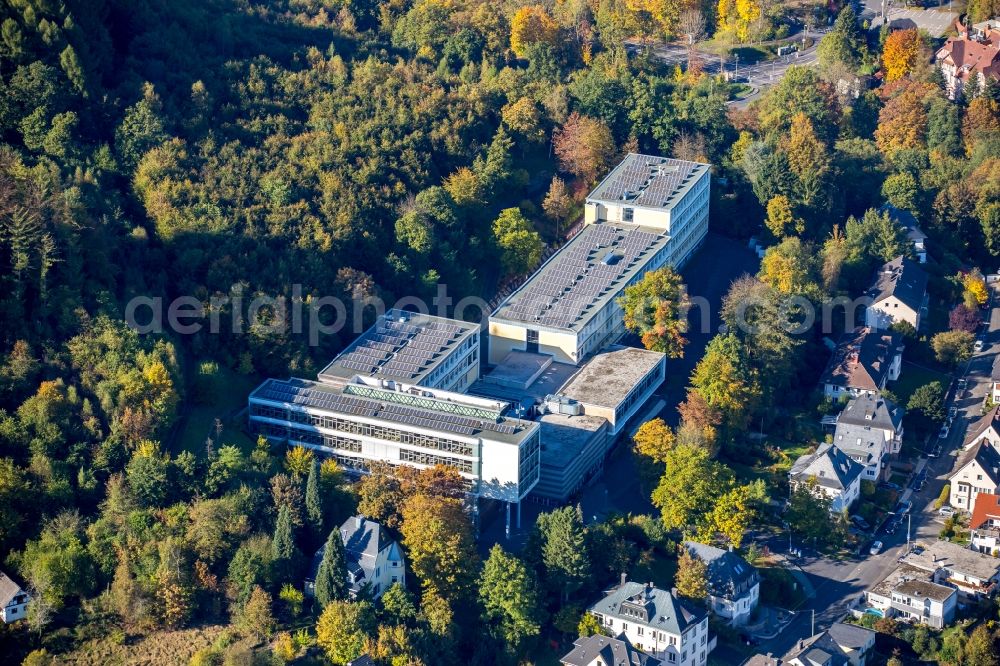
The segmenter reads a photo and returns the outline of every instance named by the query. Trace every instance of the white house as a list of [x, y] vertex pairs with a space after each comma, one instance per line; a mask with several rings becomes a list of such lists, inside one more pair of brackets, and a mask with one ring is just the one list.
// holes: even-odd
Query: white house
[[820, 382], [825, 396], [835, 400], [845, 396], [854, 397], [869, 394], [877, 394], [885, 388], [887, 381], [895, 381], [900, 375], [904, 347], [902, 336], [894, 331], [878, 331], [869, 327], [860, 327], [840, 338], [821, 377]]
[[800, 640], [785, 656], [780, 665], [785, 666], [833, 666], [843, 664], [853, 666], [867, 666], [874, 652], [876, 632], [857, 625], [836, 622], [828, 629], [809, 638]]
[[[385, 529], [378, 523], [361, 516], [352, 516], [345, 521], [339, 531], [344, 545], [350, 594], [352, 598], [364, 590], [373, 598], [379, 599], [389, 587], [396, 583], [405, 584], [405, 561], [399, 544], [388, 536]], [[326, 547], [325, 543], [314, 556], [309, 576], [305, 582], [305, 594], [312, 596], [315, 591], [315, 581]]]
[[949, 541], [938, 540], [914, 549], [902, 559], [902, 563], [919, 569], [927, 573], [933, 582], [955, 588], [959, 591], [962, 598], [971, 599], [992, 596], [1000, 579], [1000, 559], [996, 558]]
[[888, 456], [896, 454], [900, 451], [903, 430], [902, 421], [902, 410], [880, 395], [865, 394], [850, 400], [844, 410], [838, 415], [833, 440], [835, 446], [864, 467], [863, 479], [876, 481], [881, 478]]
[[963, 451], [950, 478], [950, 493], [949, 502], [952, 507], [971, 513], [978, 493], [996, 493], [1000, 482], [1000, 453], [994, 444], [982, 437]]
[[692, 541], [685, 541], [683, 545], [694, 556], [706, 563], [706, 576], [709, 592], [709, 607], [718, 616], [727, 620], [734, 625], [743, 625], [757, 606], [759, 598], [759, 576], [755, 568], [735, 552]]
[[600, 634], [590, 636], [577, 639], [572, 650], [560, 659], [561, 664], [568, 666], [660, 666], [664, 663], [656, 658], [637, 649], [630, 643], [625, 635], [619, 635], [616, 639]]
[[5, 572], [0, 572], [0, 615], [5, 623], [11, 623], [25, 617], [28, 603], [30, 602], [30, 596], [12, 579]]
[[886, 617], [899, 617], [906, 620], [924, 624], [937, 629], [942, 628], [953, 621], [957, 605], [957, 589], [933, 582], [927, 572], [907, 564], [901, 564], [879, 582], [865, 592], [865, 602], [868, 607], [881, 613]]
[[994, 555], [1000, 554], [1000, 495], [989, 493], [979, 493], [976, 498], [969, 525], [971, 536], [972, 548], [982, 553]]
[[838, 514], [849, 508], [860, 497], [860, 483], [864, 468], [832, 444], [823, 444], [813, 453], [801, 456], [793, 465], [789, 473], [789, 482], [794, 489], [804, 484], [813, 488], [814, 492], [826, 496], [831, 500], [830, 511], [834, 514]]
[[926, 310], [928, 276], [918, 263], [906, 257], [900, 256], [880, 267], [875, 282], [866, 294], [872, 300], [865, 311], [866, 325], [876, 329], [888, 329], [895, 323], [903, 321], [910, 323], [915, 329], [919, 330], [923, 314]]
[[684, 666], [705, 666], [708, 655], [715, 646], [715, 637], [709, 638], [708, 613], [704, 608], [681, 599], [673, 592], [654, 587], [652, 583], [645, 584], [626, 581], [623, 574], [623, 582], [587, 610], [615, 636], [623, 635], [638, 649], [653, 655], [667, 665]]
[[966, 86], [971, 84], [974, 90], [982, 90], [988, 79], [996, 80], [1000, 78], [1000, 21], [996, 18], [975, 24], [968, 28], [956, 20], [955, 27], [959, 36], [949, 38], [935, 54], [935, 61], [943, 76], [949, 98], [955, 100], [961, 97]]
[[927, 255], [926, 241], [928, 237], [919, 226], [915, 217], [910, 211], [898, 208], [888, 203], [879, 208], [879, 212], [886, 213], [904, 229], [908, 239], [912, 244], [914, 252], [920, 264], [926, 263]]

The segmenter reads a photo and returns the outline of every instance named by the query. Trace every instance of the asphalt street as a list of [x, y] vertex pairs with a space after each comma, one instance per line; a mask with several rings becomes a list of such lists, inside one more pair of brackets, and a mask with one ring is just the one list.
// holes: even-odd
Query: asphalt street
[[[860, 560], [836, 561], [821, 557], [799, 544], [794, 545], [803, 549], [803, 557], [789, 559], [801, 568], [815, 589], [816, 596], [805, 603], [793, 621], [775, 638], [761, 643], [757, 650], [762, 653], [785, 654], [799, 638], [811, 635], [813, 616], [815, 612], [815, 630], [819, 631], [842, 618], [859, 599], [863, 591], [889, 573], [907, 550], [907, 521], [893, 534], [877, 533], [875, 537], [885, 544], [881, 553], [874, 556], [866, 555]], [[931, 541], [937, 539], [943, 522], [933, 505], [954, 468], [968, 425], [980, 418], [983, 401], [988, 390], [993, 362], [1000, 348], [1000, 307], [991, 307], [988, 330], [985, 335], [986, 346], [983, 351], [976, 354], [958, 374], [969, 381], [966, 390], [956, 390], [953, 383], [948, 405], [957, 407], [958, 412], [947, 438], [942, 441], [942, 456], [935, 458], [921, 457], [921, 462], [927, 470], [927, 481], [920, 493], [908, 488], [901, 498], [913, 501], [910, 519], [910, 541]], [[789, 555], [788, 537], [785, 533], [764, 540], [772, 551]]]
[[[933, 37], [941, 37], [950, 27], [959, 13], [951, 9], [952, 3], [947, 0], [939, 2], [939, 6], [927, 9], [906, 7], [906, 3], [898, 1], [892, 2], [887, 0], [886, 4], [889, 23], [890, 27], [894, 29], [918, 28], [924, 30]], [[864, 20], [868, 20], [871, 27], [876, 29], [882, 25], [882, 3], [874, 0], [866, 0], [861, 4], [860, 17]]]

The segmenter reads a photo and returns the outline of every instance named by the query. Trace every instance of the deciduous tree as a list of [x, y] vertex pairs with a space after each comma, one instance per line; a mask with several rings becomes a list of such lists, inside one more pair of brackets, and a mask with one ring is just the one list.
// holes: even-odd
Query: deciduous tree
[[624, 312], [624, 320], [626, 328], [640, 336], [644, 346], [648, 349], [664, 353], [671, 358], [683, 358], [683, 349], [686, 342], [688, 298], [681, 276], [671, 268], [665, 267], [645, 274], [639, 282], [626, 288], [619, 302]]
[[541, 614], [537, 587], [532, 575], [522, 561], [506, 552], [498, 545], [494, 545], [484, 565], [478, 584], [480, 600], [484, 608], [483, 621], [514, 654], [520, 653], [525, 641], [539, 634], [541, 629]]
[[316, 628], [316, 641], [333, 663], [341, 666], [359, 657], [364, 651], [366, 641], [375, 630], [375, 618], [373, 609], [370, 603], [366, 601], [353, 602], [345, 601], [334, 601], [326, 606], [319, 618]]
[[615, 153], [615, 145], [610, 129], [602, 122], [574, 111], [565, 122], [553, 135], [553, 148], [563, 171], [573, 174], [588, 183], [592, 182], [607, 168]]
[[919, 60], [922, 47], [922, 41], [916, 28], [893, 31], [886, 40], [883, 49], [883, 61], [886, 81], [891, 82], [902, 78], [911, 73]]
[[681, 545], [674, 585], [679, 596], [693, 601], [702, 602], [708, 598], [707, 566], [700, 558], [690, 552], [687, 547]]

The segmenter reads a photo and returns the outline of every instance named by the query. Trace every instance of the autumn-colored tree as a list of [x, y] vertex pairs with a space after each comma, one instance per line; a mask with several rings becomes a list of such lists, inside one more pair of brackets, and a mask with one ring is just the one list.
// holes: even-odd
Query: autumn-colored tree
[[676, 439], [672, 429], [660, 418], [656, 418], [642, 424], [633, 437], [634, 450], [640, 455], [648, 457], [657, 462], [664, 462], [667, 452], [674, 447]]
[[901, 150], [919, 148], [923, 146], [926, 138], [928, 118], [923, 98], [927, 91], [923, 84], [911, 84], [887, 101], [879, 113], [879, 122], [875, 132], [875, 140], [880, 151], [889, 158]]
[[558, 176], [553, 176], [549, 189], [543, 201], [542, 206], [547, 217], [557, 223], [557, 225], [562, 223], [566, 218], [572, 208], [572, 198], [564, 181]]
[[718, 533], [722, 534], [734, 548], [739, 548], [746, 533], [756, 516], [758, 507], [767, 500], [766, 487], [762, 479], [751, 483], [732, 487], [718, 498], [707, 520], [706, 538]]
[[648, 349], [664, 353], [671, 358], [683, 358], [683, 348], [687, 341], [684, 335], [688, 329], [687, 316], [689, 301], [681, 276], [668, 266], [645, 274], [639, 282], [626, 288], [623, 295], [618, 301], [624, 312], [624, 320], [626, 328], [640, 336], [644, 346]]
[[702, 447], [680, 443], [666, 454], [664, 474], [651, 496], [652, 503], [660, 509], [663, 525], [668, 529], [688, 529], [702, 525], [715, 502], [726, 486], [730, 474], [725, 466], [710, 458], [710, 452]]
[[545, 134], [540, 124], [541, 117], [538, 105], [531, 97], [524, 96], [511, 103], [506, 104], [501, 110], [501, 118], [511, 132], [522, 137], [528, 142], [533, 143], [541, 141], [545, 138]]
[[961, 275], [961, 282], [965, 291], [971, 294], [972, 298], [977, 305], [984, 305], [989, 299], [989, 291], [984, 277], [981, 272], [977, 270], [973, 270]]
[[518, 9], [511, 20], [510, 47], [519, 58], [526, 57], [530, 46], [539, 43], [554, 44], [558, 36], [559, 28], [543, 5], [530, 5]]
[[691, 375], [691, 385], [710, 407], [721, 415], [724, 424], [731, 428], [738, 428], [745, 424], [746, 415], [753, 406], [760, 394], [760, 388], [754, 373], [748, 366], [742, 344], [732, 332], [718, 335], [710, 341], [702, 358]]
[[886, 39], [883, 49], [883, 63], [885, 71], [885, 81], [891, 82], [909, 75], [918, 62], [922, 48], [921, 38], [916, 28], [893, 31]]
[[985, 97], [977, 97], [970, 102], [963, 119], [962, 126], [962, 134], [967, 152], [971, 153], [978, 141], [985, 137], [1000, 135], [1000, 103], [996, 100]]
[[314, 455], [312, 450], [301, 446], [293, 446], [288, 449], [285, 458], [285, 469], [297, 479], [300, 480], [306, 477], [312, 464]]
[[767, 202], [765, 224], [776, 238], [781, 239], [796, 232], [801, 234], [804, 230], [804, 221], [795, 218], [790, 200], [784, 195], [776, 195]]
[[367, 640], [375, 630], [375, 616], [371, 603], [367, 601], [352, 602], [348, 601], [333, 601], [326, 606], [319, 618], [316, 628], [316, 642], [334, 664], [343, 665], [357, 658], [363, 654]]
[[830, 152], [816, 134], [811, 120], [803, 113], [797, 113], [792, 119], [788, 140], [783, 145], [789, 165], [798, 182], [798, 194], [803, 204], [810, 206], [817, 203], [820, 195], [826, 184], [826, 179], [830, 172], [831, 166]]
[[683, 435], [686, 428], [694, 428], [700, 435], [707, 446], [712, 446], [715, 442], [718, 427], [721, 423], [721, 416], [718, 409], [709, 404], [699, 390], [689, 390], [684, 401], [678, 407], [681, 422], [681, 426], [678, 430], [678, 435]]
[[578, 177], [589, 183], [594, 181], [598, 175], [606, 169], [614, 156], [615, 146], [610, 129], [601, 121], [578, 113], [574, 111], [562, 126], [553, 133], [553, 148], [559, 160], [561, 169]]
[[403, 508], [403, 524], [401, 529], [404, 544], [408, 550], [411, 568], [421, 581], [424, 589], [433, 592], [450, 601], [468, 594], [476, 569], [477, 556], [470, 523], [461, 501], [457, 499], [435, 497], [419, 494], [408, 499]]
[[483, 194], [479, 180], [475, 173], [469, 167], [460, 167], [444, 181], [443, 186], [458, 206], [474, 206], [481, 203]]
[[768, 249], [762, 261], [759, 276], [760, 280], [783, 294], [815, 294], [818, 290], [818, 269], [817, 260], [811, 245], [803, 242], [795, 236], [786, 239], [780, 244]]
[[686, 546], [681, 545], [678, 560], [678, 567], [675, 577], [675, 586], [679, 596], [694, 601], [703, 601], [708, 597], [707, 564], [697, 556], [692, 554]]

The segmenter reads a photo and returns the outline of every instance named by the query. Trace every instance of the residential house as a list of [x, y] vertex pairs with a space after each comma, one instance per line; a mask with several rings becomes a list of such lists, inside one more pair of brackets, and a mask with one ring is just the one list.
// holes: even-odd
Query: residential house
[[704, 607], [679, 598], [674, 590], [668, 591], [657, 588], [651, 583], [628, 582], [624, 576], [621, 583], [587, 610], [614, 635], [624, 635], [637, 649], [650, 653], [669, 666], [705, 666], [708, 655], [715, 646], [715, 637], [709, 637], [708, 614]]
[[865, 592], [865, 602], [868, 608], [886, 617], [898, 617], [940, 629], [953, 621], [957, 605], [958, 593], [956, 589], [933, 582], [927, 572], [907, 564], [901, 564], [884, 578]]
[[989, 79], [995, 80], [1000, 79], [1000, 22], [996, 18], [967, 27], [956, 20], [958, 36], [949, 38], [935, 54], [935, 61], [943, 76], [949, 98], [953, 100], [960, 99], [967, 86], [971, 86], [974, 91], [981, 91]]
[[28, 604], [31, 600], [30, 595], [5, 573], [0, 570], [0, 617], [8, 624], [25, 617]]
[[[342, 525], [339, 531], [344, 545], [348, 574], [349, 592], [352, 598], [364, 590], [373, 598], [378, 599], [394, 583], [405, 585], [405, 563], [402, 551], [398, 543], [389, 537], [386, 530], [377, 522], [359, 515], [348, 518]], [[311, 597], [315, 591], [315, 579], [326, 548], [325, 543], [314, 556], [309, 576], [305, 581], [304, 592]]]
[[863, 479], [875, 481], [881, 479], [884, 470], [889, 471], [885, 463], [890, 455], [898, 454], [901, 446], [903, 428], [902, 423], [903, 411], [890, 401], [877, 394], [866, 394], [850, 400], [843, 411], [838, 415], [833, 440], [835, 446], [864, 467]]
[[991, 371], [991, 381], [990, 390], [988, 397], [993, 404], [1000, 405], [1000, 355], [997, 355], [994, 360]]
[[898, 208], [888, 203], [879, 208], [879, 213], [888, 213], [889, 217], [902, 227], [913, 247], [914, 253], [920, 264], [926, 263], [927, 254], [926, 247], [927, 236], [919, 226], [915, 217], [910, 211]]
[[706, 576], [709, 592], [709, 608], [718, 616], [727, 620], [734, 625], [744, 625], [757, 605], [759, 597], [759, 576], [755, 568], [735, 552], [692, 541], [685, 541], [683, 545], [691, 554], [704, 562], [706, 566]]
[[620, 635], [617, 639], [598, 634], [587, 637], [581, 637], [574, 642], [574, 648], [559, 661], [565, 666], [661, 666], [662, 661], [637, 649], [630, 643], [625, 635]]
[[873, 656], [876, 632], [860, 626], [836, 622], [827, 630], [808, 638], [800, 640], [785, 656], [782, 662], [783, 666], [865, 666]]
[[1000, 449], [1000, 405], [991, 409], [968, 427], [963, 443], [963, 450], [968, 450], [981, 441], [986, 441], [994, 447]]
[[813, 453], [804, 455], [795, 461], [789, 473], [789, 482], [794, 489], [803, 484], [809, 484], [818, 493], [828, 497], [831, 501], [830, 511], [834, 514], [838, 514], [849, 508], [860, 496], [860, 483], [864, 469], [862, 465], [856, 462], [832, 444], [823, 444]]
[[973, 599], [992, 595], [1000, 578], [1000, 561], [996, 558], [949, 541], [940, 540], [923, 547], [918, 547], [902, 558], [903, 563], [929, 573], [933, 582], [955, 588], [959, 591], [962, 598]]
[[825, 396], [834, 399], [878, 393], [884, 389], [887, 382], [897, 380], [901, 371], [902, 355], [904, 348], [902, 335], [892, 331], [878, 331], [869, 327], [860, 327], [840, 338], [820, 380]]
[[965, 511], [971, 512], [978, 494], [982, 492], [995, 493], [1000, 485], [1000, 452], [995, 444], [982, 437], [963, 451], [956, 464], [955, 470], [950, 477], [950, 495], [949, 502], [952, 507]]
[[1000, 495], [992, 493], [979, 493], [976, 498], [969, 525], [971, 536], [971, 544], [973, 549], [996, 556], [1000, 553]]
[[926, 290], [928, 279], [927, 273], [921, 268], [917, 262], [906, 257], [900, 256], [881, 266], [877, 273], [875, 283], [865, 294], [870, 300], [865, 313], [865, 322], [867, 326], [877, 329], [889, 329], [892, 324], [905, 321], [912, 325], [914, 329], [919, 330], [928, 299]]

